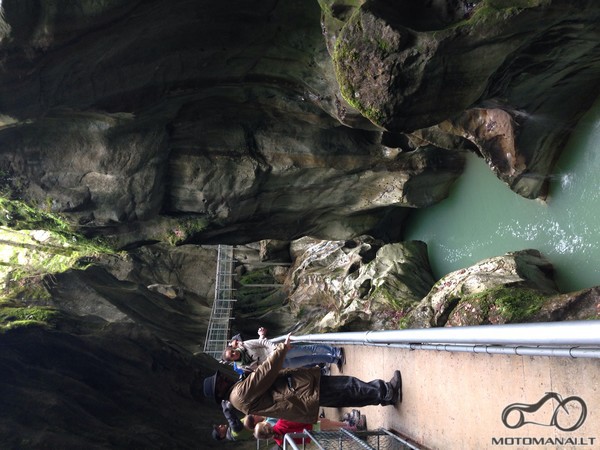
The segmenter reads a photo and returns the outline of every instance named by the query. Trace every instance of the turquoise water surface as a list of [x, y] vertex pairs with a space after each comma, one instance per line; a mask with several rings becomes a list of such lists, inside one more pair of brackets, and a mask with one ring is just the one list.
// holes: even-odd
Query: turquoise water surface
[[414, 212], [407, 222], [404, 240], [421, 240], [427, 243], [434, 275], [438, 278], [452, 271], [469, 266], [485, 258], [504, 254], [509, 251], [531, 248], [538, 249], [555, 267], [555, 278], [562, 292], [600, 285], [600, 192], [598, 188], [600, 169], [600, 100], [579, 122], [552, 175], [550, 193], [547, 202], [525, 199], [514, 193], [493, 174], [483, 160], [473, 155], [469, 156], [465, 173], [454, 185], [449, 198], [432, 207]]

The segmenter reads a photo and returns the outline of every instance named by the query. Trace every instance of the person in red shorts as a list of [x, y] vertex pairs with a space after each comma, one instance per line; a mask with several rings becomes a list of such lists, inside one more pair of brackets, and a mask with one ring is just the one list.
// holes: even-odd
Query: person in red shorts
[[[289, 433], [294, 433], [301, 432], [305, 430], [310, 431], [329, 431], [336, 430], [343, 428], [353, 431], [357, 431], [357, 426], [352, 426], [344, 422], [335, 421], [323, 418], [314, 424], [303, 423], [288, 421], [284, 419], [279, 419], [274, 426], [267, 422], [260, 422], [255, 425], [254, 432], [255, 439], [274, 439], [277, 444], [282, 448], [284, 436]], [[302, 439], [298, 438], [293, 440], [297, 443], [302, 443]], [[309, 443], [311, 439], [304, 439], [304, 443]]]

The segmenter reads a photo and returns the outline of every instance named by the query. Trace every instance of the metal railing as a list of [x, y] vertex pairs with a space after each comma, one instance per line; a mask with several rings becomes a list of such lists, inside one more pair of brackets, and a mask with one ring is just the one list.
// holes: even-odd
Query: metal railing
[[[345, 332], [292, 336], [293, 341], [334, 344], [335, 345], [352, 344], [384, 346], [417, 350], [430, 350], [481, 353], [582, 358], [600, 358], [600, 320], [588, 320], [586, 321], [575, 321], [455, 327], [355, 332]], [[277, 342], [283, 340], [283, 336], [271, 340]]]
[[291, 449], [295, 450], [306, 449], [310, 449], [329, 450], [333, 449], [354, 450], [418, 450], [418, 447], [384, 429], [352, 432], [345, 429], [341, 429], [337, 431], [306, 431], [299, 433], [289, 433], [284, 436], [284, 450]]
[[218, 249], [216, 273], [215, 288], [215, 296], [208, 326], [206, 338], [204, 345], [204, 352], [219, 361], [228, 341], [231, 323], [233, 306], [236, 300], [235, 295], [235, 290], [233, 286], [234, 264], [234, 246], [219, 245]]

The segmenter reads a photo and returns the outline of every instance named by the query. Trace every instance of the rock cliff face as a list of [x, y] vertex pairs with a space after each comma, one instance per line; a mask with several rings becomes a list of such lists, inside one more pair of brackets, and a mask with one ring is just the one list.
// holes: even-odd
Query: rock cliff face
[[292, 312], [298, 319], [297, 327], [303, 332], [323, 332], [345, 330], [418, 328], [570, 320], [600, 319], [600, 300], [597, 287], [567, 294], [559, 294], [555, 283], [553, 265], [536, 250], [522, 250], [487, 259], [447, 275], [436, 281], [431, 273], [425, 244], [419, 241], [387, 244], [363, 236], [351, 241], [318, 241], [303, 239], [293, 242], [291, 247], [295, 262], [288, 272], [285, 284]]
[[298, 327], [304, 332], [321, 332], [339, 330], [394, 329], [399, 327], [400, 320], [428, 293], [435, 281], [431, 272], [427, 255], [427, 248], [423, 242], [408, 242], [388, 244], [364, 236], [350, 241], [317, 241], [302, 239], [293, 243], [294, 264], [288, 272], [286, 286], [291, 307], [298, 318]]
[[[173, 237], [182, 242], [253, 242], [265, 238], [291, 239], [306, 235], [332, 239], [350, 238], [363, 233], [389, 239], [385, 220], [401, 221], [404, 207], [424, 207], [441, 200], [462, 168], [461, 150], [479, 151], [516, 191], [528, 197], [544, 196], [543, 182], [570, 128], [598, 94], [598, 42], [596, 25], [600, 8], [594, 1], [464, 2], [405, 2], [390, 9], [385, 1], [353, 2], [314, 2], [239, 2], [234, 6], [207, 1], [177, 0], [86, 2], [55, 1], [42, 5], [32, 0], [8, 0], [2, 3], [0, 98], [0, 164], [5, 189], [41, 207], [67, 215], [89, 235], [110, 235], [118, 246]], [[565, 125], [546, 128], [548, 121]]]
[[356, 2], [339, 14], [341, 2], [330, 0], [325, 10], [336, 74], [345, 98], [373, 122], [389, 131], [405, 133], [437, 126], [448, 133], [464, 137], [475, 144], [500, 178], [521, 195], [530, 198], [545, 196], [545, 184], [533, 181], [540, 174], [548, 174], [569, 131], [581, 113], [598, 94], [598, 31], [594, 24], [598, 17], [598, 7], [590, 2], [532, 0], [520, 2], [502, 1], [465, 2], [434, 1], [393, 3], [382, 0]]
[[[220, 446], [208, 437], [211, 423], [223, 420], [217, 406], [202, 399], [199, 381], [216, 368], [215, 361], [199, 353], [206, 330], [214, 280], [215, 243], [248, 244], [244, 269], [253, 272], [260, 239], [281, 240], [275, 247], [264, 246], [265, 258], [293, 265], [273, 268], [270, 274], [283, 287], [255, 306], [249, 294], [237, 312], [248, 335], [259, 319], [275, 332], [294, 328], [301, 331], [455, 325], [599, 317], [597, 288], [574, 294], [556, 294], [547, 260], [534, 251], [505, 255], [437, 281], [431, 276], [424, 243], [402, 241], [402, 222], [410, 208], [423, 208], [442, 200], [463, 169], [465, 152], [478, 152], [514, 191], [530, 199], [545, 196], [545, 180], [575, 121], [586, 111], [600, 91], [600, 4], [593, 0], [370, 1], [354, 0], [235, 0], [228, 2], [201, 0], [2, 0], [0, 8], [0, 225], [15, 230], [46, 227], [46, 217], [5, 202], [21, 199], [39, 211], [55, 213], [85, 238], [100, 238], [123, 253], [92, 259], [98, 265], [84, 270], [19, 279], [17, 294], [0, 304], [0, 441], [14, 448], [186, 448]], [[2, 252], [2, 274], [13, 275], [23, 268], [25, 250], [41, 246], [46, 253], [72, 258], [74, 245], [48, 241], [43, 229], [40, 234], [1, 242], [8, 247], [19, 241], [19, 253]], [[519, 304], [506, 300], [517, 290]]]
[[[77, 11], [67, 2], [56, 2], [56, 9], [40, 11], [36, 21], [27, 2], [4, 2], [3, 73], [0, 112], [3, 116], [1, 168], [9, 175], [11, 189], [39, 206], [67, 214], [90, 235], [109, 235], [118, 246], [159, 239], [182, 230], [179, 240], [194, 242], [252, 242], [264, 238], [294, 238], [308, 233], [333, 238], [377, 229], [382, 217], [401, 215], [390, 207], [428, 205], [444, 197], [448, 186], [462, 170], [462, 156], [429, 147], [398, 158], [384, 149], [379, 129], [354, 111], [341, 99], [319, 23], [320, 11], [316, 2], [242, 2], [232, 5], [189, 1], [166, 1], [85, 3]], [[419, 187], [430, 185], [426, 193]]]
[[213, 423], [223, 421], [222, 413], [202, 396], [202, 379], [215, 371], [220, 364], [205, 355], [192, 356], [167, 345], [139, 326], [63, 316], [51, 331], [36, 327], [10, 330], [2, 334], [0, 389], [2, 404], [0, 411], [0, 435], [4, 448], [94, 448], [175, 448], [180, 449], [203, 448], [215, 448], [223, 445], [210, 438]]

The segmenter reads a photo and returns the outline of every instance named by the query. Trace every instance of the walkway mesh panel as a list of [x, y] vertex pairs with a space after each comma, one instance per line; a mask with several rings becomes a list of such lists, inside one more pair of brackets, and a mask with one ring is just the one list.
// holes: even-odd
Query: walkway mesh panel
[[218, 250], [215, 287], [215, 297], [208, 326], [206, 338], [203, 351], [217, 360], [221, 359], [221, 355], [227, 344], [229, 335], [233, 306], [235, 302], [235, 290], [233, 286], [234, 264], [234, 260], [233, 256], [234, 250], [233, 246], [219, 245]]
[[[336, 450], [413, 450], [418, 448], [406, 442], [399, 437], [383, 429], [359, 432], [348, 432], [347, 430], [314, 432], [306, 433], [305, 437], [310, 437], [312, 441], [307, 444], [302, 444], [300, 436], [305, 433], [300, 433], [290, 434], [284, 443], [284, 449], [294, 449], [294, 448], [311, 450], [315, 449]], [[298, 442], [293, 445], [287, 442], [291, 436], [295, 437]]]

